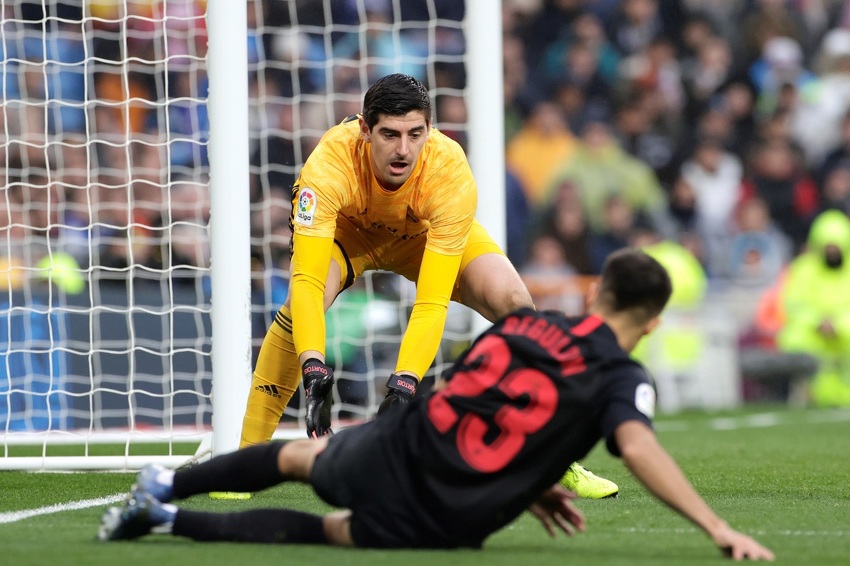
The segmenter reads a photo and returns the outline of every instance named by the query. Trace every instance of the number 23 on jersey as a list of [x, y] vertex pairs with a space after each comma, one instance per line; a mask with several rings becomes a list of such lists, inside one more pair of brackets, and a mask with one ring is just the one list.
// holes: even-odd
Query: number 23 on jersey
[[[502, 336], [490, 335], [480, 340], [467, 355], [467, 360], [479, 360], [476, 370], [457, 372], [444, 389], [434, 394], [428, 402], [428, 416], [437, 430], [446, 435], [456, 426], [456, 444], [461, 457], [472, 468], [485, 473], [491, 473], [502, 469], [520, 452], [526, 441], [527, 436], [540, 430], [554, 415], [558, 401], [557, 387], [547, 375], [537, 369], [521, 368], [510, 370], [511, 354], [510, 348]], [[449, 401], [454, 397], [477, 397], [494, 388], [509, 399], [497, 409], [490, 422], [478, 414], [470, 412], [460, 415]], [[517, 401], [524, 396], [529, 402], [518, 405], [509, 401]]]

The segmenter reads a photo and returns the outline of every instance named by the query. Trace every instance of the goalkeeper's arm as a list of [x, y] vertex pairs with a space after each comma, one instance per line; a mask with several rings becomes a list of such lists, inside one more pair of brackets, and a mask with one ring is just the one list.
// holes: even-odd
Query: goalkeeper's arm
[[416, 393], [418, 385], [434, 358], [440, 343], [445, 324], [452, 289], [458, 273], [461, 261], [461, 255], [446, 255], [426, 249], [424, 253], [417, 285], [417, 293], [409, 323], [401, 344], [396, 370], [387, 383], [388, 392], [378, 411], [380, 415], [392, 406], [409, 402]]

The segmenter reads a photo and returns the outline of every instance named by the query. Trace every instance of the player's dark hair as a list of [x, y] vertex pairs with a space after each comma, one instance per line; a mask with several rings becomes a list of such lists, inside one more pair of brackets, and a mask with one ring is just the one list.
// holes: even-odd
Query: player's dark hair
[[402, 116], [412, 111], [421, 111], [424, 115], [426, 123], [430, 124], [432, 115], [431, 101], [427, 90], [419, 80], [406, 74], [392, 74], [383, 77], [376, 81], [365, 94], [362, 112], [363, 119], [370, 130], [376, 125], [382, 115], [391, 116]]
[[638, 249], [627, 248], [613, 253], [607, 258], [602, 270], [599, 293], [599, 299], [604, 306], [614, 312], [632, 311], [637, 318], [646, 321], [660, 314], [672, 294], [672, 284], [667, 270], [653, 257]]

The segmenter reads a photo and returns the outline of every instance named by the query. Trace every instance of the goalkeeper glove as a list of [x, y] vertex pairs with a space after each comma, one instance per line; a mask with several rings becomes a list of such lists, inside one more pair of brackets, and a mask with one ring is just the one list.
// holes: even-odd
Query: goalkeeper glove
[[401, 375], [393, 373], [387, 383], [388, 391], [384, 399], [379, 406], [377, 414], [381, 415], [393, 405], [403, 405], [409, 403], [415, 394], [419, 382], [416, 378], [406, 375]]
[[305, 361], [302, 367], [303, 382], [306, 395], [306, 422], [308, 437], [313, 438], [333, 434], [330, 427], [331, 420], [332, 391], [334, 383], [333, 369], [315, 358], [311, 358]]

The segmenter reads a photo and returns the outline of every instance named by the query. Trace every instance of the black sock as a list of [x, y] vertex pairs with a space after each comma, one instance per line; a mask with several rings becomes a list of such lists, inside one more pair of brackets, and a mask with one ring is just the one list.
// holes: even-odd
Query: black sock
[[261, 509], [230, 513], [216, 513], [193, 511], [180, 509], [177, 513], [171, 534], [192, 538], [197, 541], [219, 541], [265, 543], [328, 544], [323, 529], [323, 520], [321, 516], [294, 510], [282, 509]]
[[207, 493], [214, 491], [255, 492], [276, 485], [287, 479], [278, 470], [278, 454], [286, 442], [271, 442], [252, 446], [216, 457], [206, 462], [176, 472], [174, 476], [173, 489], [174, 499], [181, 499], [197, 494]]

